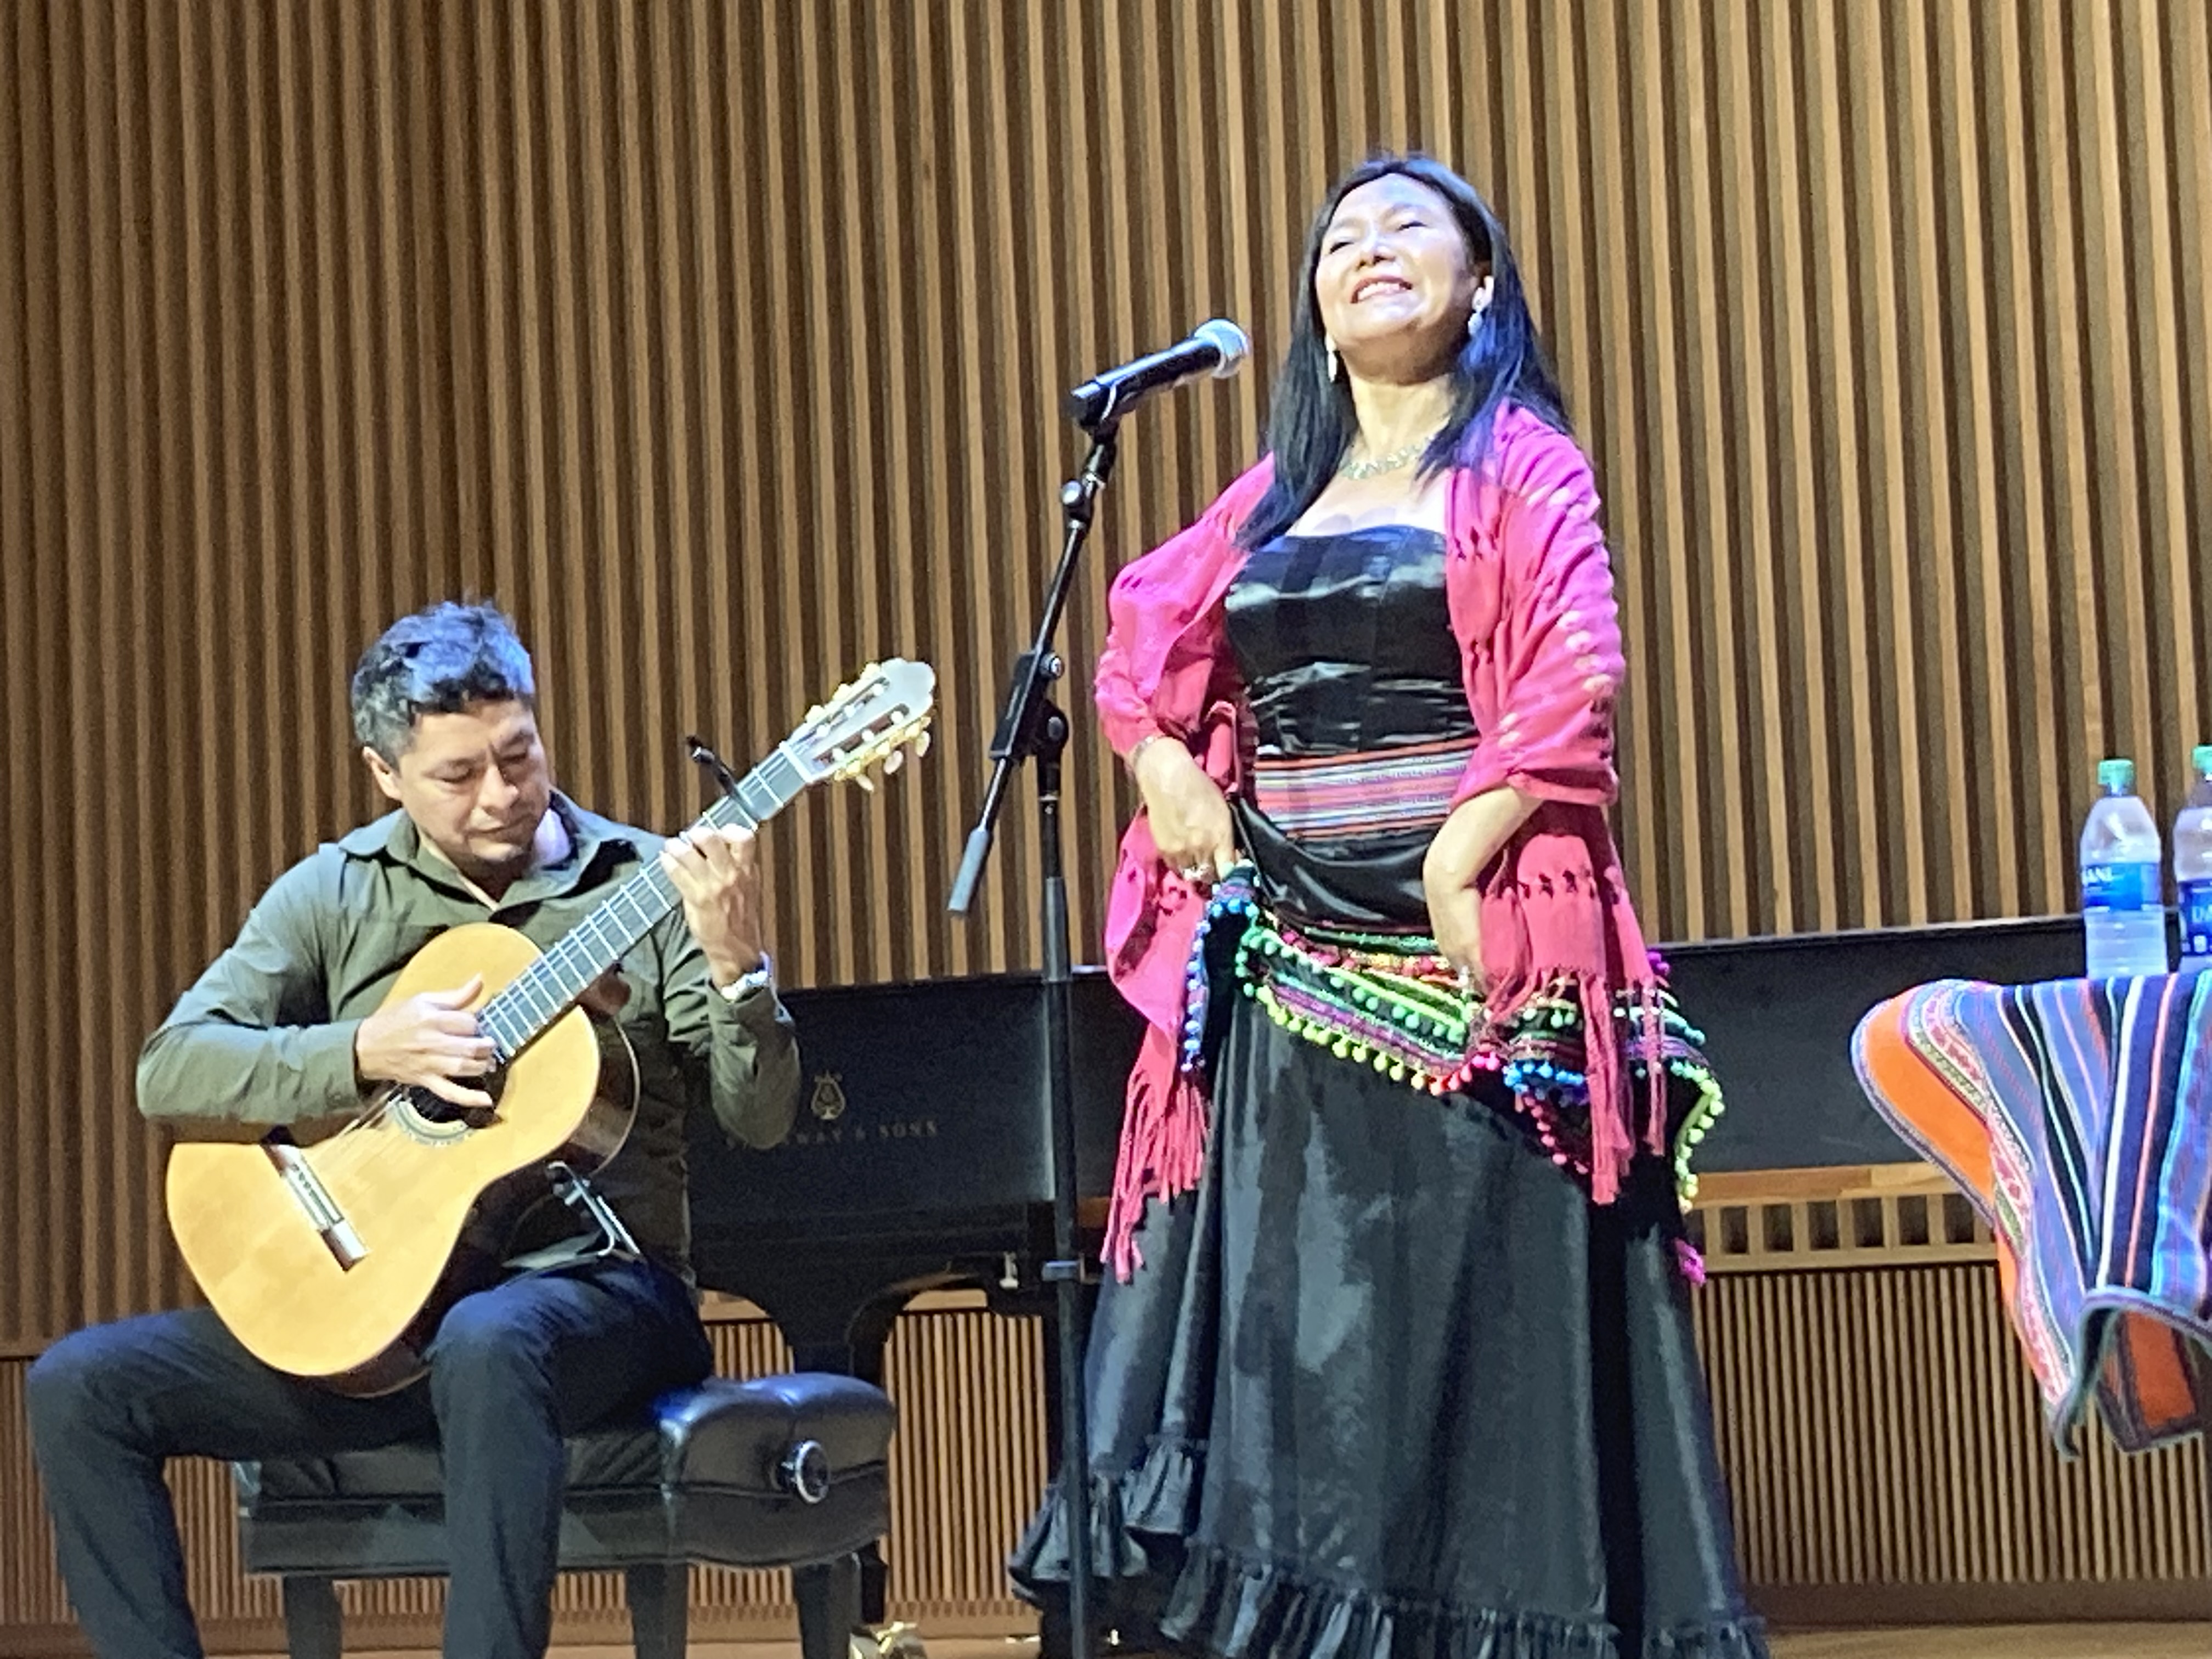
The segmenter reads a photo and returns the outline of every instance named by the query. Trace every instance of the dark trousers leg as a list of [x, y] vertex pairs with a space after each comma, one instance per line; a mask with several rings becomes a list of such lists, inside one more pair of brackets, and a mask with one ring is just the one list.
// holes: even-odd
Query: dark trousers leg
[[706, 1374], [712, 1357], [686, 1290], [672, 1275], [641, 1263], [608, 1265], [507, 1282], [458, 1304], [432, 1347], [432, 1382], [379, 1400], [350, 1400], [271, 1370], [245, 1352], [206, 1309], [152, 1316], [80, 1332], [57, 1343], [33, 1367], [26, 1383], [32, 1434], [64, 1574], [82, 1626], [100, 1659], [200, 1659], [174, 1515], [161, 1473], [167, 1458], [191, 1454], [226, 1460], [322, 1455], [437, 1435], [442, 1440], [453, 1576], [447, 1651], [476, 1659], [539, 1659], [546, 1645], [564, 1461], [560, 1438]]
[[376, 1400], [348, 1400], [269, 1369], [242, 1349], [209, 1310], [158, 1314], [80, 1331], [55, 1343], [29, 1370], [26, 1389], [33, 1444], [56, 1534], [60, 1565], [83, 1630], [100, 1659], [199, 1659], [202, 1651], [185, 1595], [184, 1561], [162, 1465], [172, 1456], [195, 1455], [227, 1460], [319, 1454], [380, 1445], [427, 1432], [431, 1425], [428, 1395], [420, 1389]]
[[696, 1382], [710, 1369], [711, 1352], [686, 1288], [671, 1274], [643, 1264], [602, 1263], [589, 1268], [516, 1279], [461, 1300], [447, 1316], [429, 1350], [430, 1389], [442, 1449], [450, 1571], [444, 1650], [470, 1659], [541, 1659], [548, 1645], [565, 1466], [563, 1437], [638, 1407], [665, 1389]]

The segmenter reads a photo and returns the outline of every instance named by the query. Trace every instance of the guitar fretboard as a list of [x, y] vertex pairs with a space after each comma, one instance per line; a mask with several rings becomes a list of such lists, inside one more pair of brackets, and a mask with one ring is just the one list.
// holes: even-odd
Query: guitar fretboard
[[[571, 1007], [582, 994], [681, 902], [676, 890], [654, 856], [526, 969], [488, 1001], [478, 1015], [480, 1027], [497, 1045], [499, 1063], [509, 1061]], [[801, 768], [779, 748], [738, 781], [734, 795], [726, 794], [703, 814], [698, 823], [713, 828], [757, 828], [794, 799], [808, 781]]]

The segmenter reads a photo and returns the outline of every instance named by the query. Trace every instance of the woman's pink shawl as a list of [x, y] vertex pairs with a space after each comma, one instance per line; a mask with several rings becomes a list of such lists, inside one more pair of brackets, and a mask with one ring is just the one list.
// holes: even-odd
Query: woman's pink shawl
[[[1594, 1200], [1612, 1200], [1635, 1152], [1634, 1107], [1611, 1015], [1616, 994], [1632, 992], [1650, 1015], [1656, 983], [1640, 928], [1629, 902], [1604, 810], [1616, 794], [1612, 713], [1624, 667], [1609, 562], [1596, 518], [1599, 502], [1589, 464], [1572, 439], [1517, 408], [1499, 416], [1490, 460], [1452, 475], [1447, 512], [1446, 598], [1478, 739], [1454, 802], [1509, 786], [1543, 803], [1480, 878], [1488, 1018], [1502, 1021], [1537, 993], [1556, 988], [1578, 998], [1588, 1041]], [[1248, 715], [1224, 630], [1224, 597], [1244, 558], [1234, 533], [1266, 489], [1271, 469], [1265, 461], [1236, 480], [1194, 525], [1119, 572], [1109, 590], [1109, 635], [1098, 660], [1095, 699], [1109, 742], [1122, 756], [1154, 732], [1185, 743], [1226, 790], [1238, 789]], [[1194, 1188], [1203, 1164], [1208, 1103], [1177, 1061], [1188, 958], [1205, 901], [1158, 857], [1141, 810], [1126, 831], [1109, 900], [1105, 938], [1109, 976], [1148, 1024], [1130, 1079], [1107, 1237], [1106, 1259], [1124, 1279], [1139, 1262], [1133, 1236], [1146, 1200]], [[1663, 1152], [1663, 1108], [1656, 1070], [1644, 1125], [1645, 1145]]]

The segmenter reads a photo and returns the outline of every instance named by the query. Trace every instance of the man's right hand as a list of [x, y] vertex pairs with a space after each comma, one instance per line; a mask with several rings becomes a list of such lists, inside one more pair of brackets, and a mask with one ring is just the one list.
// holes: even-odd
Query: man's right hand
[[481, 1033], [477, 1017], [467, 1010], [483, 989], [480, 975], [450, 991], [422, 993], [378, 1010], [357, 1027], [354, 1043], [357, 1074], [363, 1082], [389, 1082], [420, 1087], [457, 1106], [489, 1109], [495, 1103], [489, 1094], [456, 1080], [483, 1076], [491, 1069], [494, 1043]]
[[1231, 811], [1221, 789], [1187, 750], [1171, 738], [1147, 744], [1139, 756], [1134, 775], [1145, 805], [1154, 844], [1167, 864], [1194, 883], [1209, 883], [1235, 862], [1235, 845]]

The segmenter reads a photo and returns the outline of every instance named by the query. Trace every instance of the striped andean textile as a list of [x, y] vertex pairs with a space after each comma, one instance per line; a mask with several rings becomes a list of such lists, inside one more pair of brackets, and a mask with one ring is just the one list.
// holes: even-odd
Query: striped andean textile
[[1852, 1046], [1860, 1079], [1873, 1104], [1915, 1151], [1945, 1170], [1988, 1220], [1996, 1241], [2002, 1293], [2040, 1389], [2051, 1434], [2067, 1453], [2092, 1388], [2116, 1443], [2132, 1452], [2179, 1438], [2212, 1419], [2212, 974], [2106, 981], [2069, 980], [2015, 988], [1952, 980], [1930, 983], [1877, 1006], [1860, 1023]]

